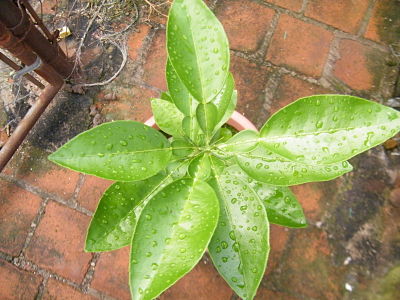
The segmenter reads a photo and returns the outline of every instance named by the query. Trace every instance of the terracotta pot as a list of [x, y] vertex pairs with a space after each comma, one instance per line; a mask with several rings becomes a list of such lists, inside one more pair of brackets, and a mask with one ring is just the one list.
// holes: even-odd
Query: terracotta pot
[[[253, 124], [252, 122], [248, 120], [245, 116], [236, 111], [234, 111], [231, 117], [228, 121], [227, 124], [231, 126], [237, 130], [240, 131], [248, 129], [255, 130], [257, 131], [257, 129]], [[155, 122], [155, 120], [153, 116], [147, 120], [144, 124], [154, 128], [159, 129]]]

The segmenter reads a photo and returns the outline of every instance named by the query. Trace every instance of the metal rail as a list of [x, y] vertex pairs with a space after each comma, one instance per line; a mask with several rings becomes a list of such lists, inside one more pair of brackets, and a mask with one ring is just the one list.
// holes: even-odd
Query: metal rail
[[[40, 87], [44, 89], [37, 101], [30, 109], [24, 118], [20, 122], [14, 132], [5, 144], [0, 151], [0, 173], [6, 165], [51, 101], [62, 87], [65, 79], [70, 77], [73, 72], [73, 64], [66, 57], [55, 41], [49, 39], [50, 33], [47, 29], [43, 29], [44, 25], [26, 0], [0, 0], [0, 47], [6, 49], [26, 66], [34, 65], [35, 61], [41, 61], [41, 66], [34, 71], [50, 84], [46, 87], [28, 74], [24, 74], [25, 77]], [[0, 59], [16, 70], [22, 69], [6, 56], [2, 54]], [[45, 36], [34, 26], [39, 25]], [[26, 10], [29, 10], [29, 16]]]

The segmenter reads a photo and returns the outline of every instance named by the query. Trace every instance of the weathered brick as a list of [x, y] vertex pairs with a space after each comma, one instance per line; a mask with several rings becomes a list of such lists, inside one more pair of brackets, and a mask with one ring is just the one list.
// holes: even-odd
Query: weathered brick
[[98, 299], [90, 295], [85, 294], [79, 291], [72, 287], [62, 283], [54, 279], [50, 279], [48, 282], [42, 298], [44, 300], [53, 300], [57, 299], [62, 300], [77, 300], [75, 299], [84, 300], [91, 300]]
[[37, 294], [41, 278], [27, 272], [20, 270], [8, 263], [0, 259], [0, 299], [4, 300], [23, 299], [34, 299]]
[[282, 15], [280, 19], [265, 58], [275, 64], [289, 67], [310, 76], [319, 77], [322, 73], [323, 68], [327, 58], [331, 42], [333, 37], [332, 33], [318, 26], [304, 22], [287, 15]]
[[103, 107], [101, 111], [107, 121], [116, 120], [133, 120], [143, 122], [150, 118], [152, 114], [151, 109], [150, 98], [157, 97], [159, 94], [153, 91], [135, 86], [130, 86], [129, 88], [125, 87], [121, 87], [117, 89], [115, 94], [117, 100], [111, 101], [103, 102]]
[[49, 193], [54, 194], [65, 199], [69, 199], [72, 197], [76, 187], [79, 176], [78, 172], [73, 171], [63, 168], [48, 160], [47, 157], [49, 153], [29, 145], [25, 143], [13, 157], [9, 163], [8, 170], [8, 174], [16, 178], [24, 181]]
[[227, 284], [214, 268], [210, 259], [206, 259], [206, 265], [203, 258], [192, 271], [187, 274], [174, 285], [160, 296], [160, 300], [186, 300], [188, 299], [205, 300], [211, 299], [216, 300], [230, 300], [233, 293]]
[[84, 183], [80, 190], [77, 198], [77, 202], [82, 206], [92, 211], [95, 211], [98, 203], [101, 197], [104, 192], [112, 183], [112, 181], [100, 178], [93, 176], [87, 175], [84, 181]]
[[238, 105], [236, 109], [247, 117], [257, 126], [261, 126], [265, 121], [265, 115], [263, 106], [264, 102], [264, 91], [268, 77], [269, 72], [268, 68], [260, 66], [250, 62], [245, 59], [233, 56], [231, 58], [231, 70], [233, 74], [238, 92]]
[[298, 298], [287, 294], [285, 293], [273, 291], [262, 287], [260, 287], [257, 292], [256, 297], [253, 299], [258, 300], [270, 300], [268, 299], [275, 300], [299, 300], [303, 298]]
[[375, 90], [379, 88], [380, 83], [385, 71], [385, 65], [384, 60], [386, 55], [377, 50], [353, 40], [342, 40], [339, 47], [339, 53], [340, 57], [336, 62], [334, 66], [334, 75], [355, 90]]
[[320, 185], [317, 183], [306, 183], [308, 184], [297, 185], [292, 187], [292, 190], [301, 204], [303, 208], [306, 219], [314, 221], [319, 221], [321, 217], [320, 212], [321, 214], [321, 203], [323, 196], [323, 192]]
[[268, 282], [268, 274], [274, 271], [275, 268], [278, 267], [281, 262], [281, 257], [287, 246], [287, 242], [289, 237], [289, 230], [281, 226], [271, 224], [270, 229], [270, 245], [271, 249], [270, 251], [266, 273], [266, 279]]
[[243, 51], [256, 51], [260, 45], [269, 27], [275, 12], [270, 8], [248, 0], [244, 1], [238, 0], [231, 0], [227, 1], [220, 3], [216, 11], [217, 16], [222, 23], [226, 32], [227, 33], [231, 49]]
[[271, 115], [273, 113], [287, 105], [300, 98], [317, 94], [326, 94], [330, 91], [322, 87], [318, 86], [297, 78], [293, 77], [289, 75], [284, 75], [279, 83], [278, 87], [275, 93], [274, 97], [271, 102], [269, 111]]
[[331, 250], [326, 233], [314, 227], [310, 227], [305, 229], [296, 230], [294, 236], [289, 252], [286, 255], [286, 262], [281, 269], [280, 278], [280, 288], [293, 295], [302, 295], [301, 299], [342, 299], [342, 289], [339, 283], [339, 277], [343, 270], [340, 266], [336, 267], [332, 265]]
[[128, 277], [130, 247], [126, 247], [112, 252], [102, 253], [100, 258], [97, 263], [93, 279], [91, 286], [96, 289], [109, 295], [119, 299], [130, 299], [129, 282]]
[[303, 0], [263, 0], [266, 2], [280, 6], [294, 11], [299, 11], [302, 7]]
[[154, 37], [151, 47], [146, 58], [146, 62], [144, 66], [144, 76], [143, 81], [152, 86], [156, 87], [162, 90], [166, 90], [167, 88], [165, 74], [165, 68], [167, 57], [166, 47], [165, 45], [166, 41], [165, 30], [159, 30]]
[[23, 246], [32, 222], [38, 211], [41, 201], [40, 197], [15, 186], [0, 179], [0, 250], [17, 257]]
[[359, 30], [361, 23], [369, 5], [369, 1], [361, 0], [354, 0], [350, 1], [346, 0], [337, 0], [333, 1], [327, 0], [319, 0], [317, 1], [309, 1], [305, 14], [307, 16], [332, 26], [342, 30], [346, 32], [355, 33]]
[[83, 252], [87, 227], [89, 223], [89, 217], [54, 202], [50, 202], [46, 208], [45, 214], [38, 227], [26, 252], [27, 258], [35, 262], [40, 266], [44, 268], [52, 271], [77, 283], [81, 282], [88, 267], [88, 264], [91, 258], [91, 254]]
[[128, 40], [128, 52], [129, 58], [135, 61], [138, 57], [140, 50], [142, 49], [143, 43], [149, 32], [151, 27], [149, 25], [145, 24], [140, 24], [134, 32], [129, 35]]
[[389, 44], [398, 42], [399, 38], [400, 26], [400, 6], [397, 0], [381, 0], [376, 2], [373, 11], [372, 17], [370, 18], [368, 26], [364, 36], [367, 38], [379, 42]]

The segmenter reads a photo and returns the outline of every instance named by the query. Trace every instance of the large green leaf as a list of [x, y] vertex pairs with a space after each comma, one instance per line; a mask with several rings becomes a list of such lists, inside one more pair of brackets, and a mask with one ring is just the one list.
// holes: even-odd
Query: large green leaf
[[273, 186], [256, 180], [247, 175], [240, 167], [233, 165], [226, 169], [227, 174], [234, 174], [244, 179], [257, 194], [262, 201], [267, 211], [268, 218], [269, 222], [278, 225], [297, 228], [306, 227], [307, 225], [306, 220], [301, 205], [288, 187], [282, 186]]
[[160, 129], [166, 133], [171, 135], [175, 137], [179, 137], [183, 136], [182, 123], [184, 116], [181, 111], [178, 110], [176, 106], [172, 103], [166, 100], [158, 99], [153, 98], [151, 101], [152, 111], [156, 122]]
[[115, 122], [105, 123], [78, 135], [49, 156], [50, 160], [62, 166], [85, 173], [108, 179], [122, 181], [132, 181], [146, 179], [156, 174], [167, 165], [171, 155], [171, 149], [167, 140], [160, 132], [141, 123], [132, 121], [117, 121]]
[[85, 251], [91, 252], [108, 251], [114, 250], [129, 245], [136, 225], [135, 209], [140, 204], [154, 196], [163, 184], [169, 183], [168, 182], [166, 173], [162, 173], [142, 181], [128, 182], [118, 182], [111, 185], [105, 192], [101, 198], [95, 213], [90, 224], [86, 240]]
[[400, 129], [400, 113], [392, 109], [371, 101], [351, 96], [337, 95], [318, 95], [300, 99], [279, 111], [270, 118], [261, 130], [262, 142], [273, 151], [291, 160], [313, 164], [329, 164], [344, 161], [383, 142], [397, 133]]
[[132, 241], [130, 263], [130, 284], [132, 298], [136, 300], [143, 299], [153, 299], [187, 273], [193, 268], [202, 256], [216, 227], [219, 212], [218, 201], [214, 192], [208, 184], [200, 180], [182, 179], [169, 184], [147, 204], [140, 217]]
[[229, 47], [226, 35], [221, 24], [202, 0], [175, 0], [170, 10], [167, 27], [167, 49], [170, 60], [179, 77], [190, 92], [199, 102], [204, 103], [211, 101], [220, 91], [223, 87], [227, 77], [229, 68]]
[[274, 185], [283, 186], [295, 185], [315, 181], [327, 181], [338, 177], [348, 172], [352, 171], [352, 166], [347, 162], [341, 162], [329, 165], [309, 165], [291, 160], [283, 157], [268, 150], [265, 146], [261, 144], [255, 149], [247, 153], [232, 153], [235, 157], [241, 168], [251, 177], [259, 181]]
[[218, 115], [218, 112], [216, 106], [212, 103], [206, 103], [204, 104], [202, 103], [197, 106], [196, 113], [196, 117], [199, 125], [202, 130], [205, 134], [207, 142], [211, 139], [211, 135], [218, 121], [217, 119]]
[[117, 249], [130, 244], [136, 224], [137, 218], [148, 201], [153, 197], [168, 184], [177, 179], [184, 177], [187, 171], [189, 161], [173, 162], [168, 164], [167, 169], [152, 177], [142, 181], [128, 182], [117, 182], [111, 185], [105, 192], [100, 200], [97, 208], [89, 227], [86, 241], [85, 250], [89, 252], [109, 251]]
[[209, 245], [209, 251], [214, 264], [219, 272], [235, 292], [242, 298], [246, 300], [253, 299], [264, 273], [266, 266], [270, 248], [269, 243], [269, 225], [267, 215], [264, 207], [256, 192], [252, 188], [242, 177], [231, 174], [226, 171], [222, 172], [215, 162], [216, 158], [212, 158], [212, 167], [215, 177], [209, 182], [216, 192], [220, 202], [220, 216], [217, 228]]

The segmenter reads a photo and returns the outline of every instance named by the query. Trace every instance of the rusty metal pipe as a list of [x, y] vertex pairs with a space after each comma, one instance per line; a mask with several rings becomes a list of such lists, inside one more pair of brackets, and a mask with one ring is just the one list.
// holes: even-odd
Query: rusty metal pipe
[[31, 107], [24, 118], [19, 123], [17, 127], [7, 142], [5, 143], [0, 151], [0, 173], [6, 165], [23, 141], [31, 129], [35, 124], [47, 107], [51, 101], [57, 94], [62, 87], [64, 82], [59, 75], [57, 79], [57, 84], [53, 85], [48, 85], [43, 91], [39, 97], [37, 102]]
[[68, 78], [73, 73], [73, 64], [66, 59], [64, 53], [60, 51], [58, 45], [50, 43], [42, 33], [34, 26], [25, 9], [20, 9], [15, 3], [15, 1], [9, 0], [0, 0], [0, 20], [15, 37], [26, 44], [40, 57], [42, 61], [51, 66], [55, 70], [64, 78]]
[[[0, 22], [0, 47], [7, 50], [24, 64], [29, 65], [33, 64], [36, 60], [37, 56], [32, 50], [31, 48], [17, 38]], [[43, 64], [40, 68], [34, 71], [48, 82], [51, 84], [56, 84], [55, 78], [59, 76], [57, 72], [47, 64]]]
[[[21, 68], [20, 66], [10, 59], [7, 56], [0, 52], [0, 60], [2, 61], [16, 71], [20, 70]], [[26, 74], [23, 76], [41, 89], [44, 89], [45, 87], [43, 84], [31, 75], [30, 74]]]

